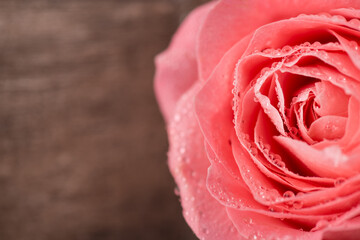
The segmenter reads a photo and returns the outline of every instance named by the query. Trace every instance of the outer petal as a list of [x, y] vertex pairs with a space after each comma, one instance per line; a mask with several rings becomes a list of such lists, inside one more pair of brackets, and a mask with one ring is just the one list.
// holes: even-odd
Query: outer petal
[[360, 8], [360, 2], [356, 0], [291, 0], [287, 1], [279, 0], [270, 0], [266, 1], [262, 0], [243, 1], [235, 0], [221, 0], [213, 9], [209, 14], [205, 21], [199, 36], [199, 47], [198, 51], [199, 59], [200, 75], [201, 79], [206, 79], [223, 56], [234, 44], [257, 28], [268, 23], [287, 18], [294, 17], [300, 14], [308, 14], [313, 13], [326, 12], [332, 9], [344, 7]]
[[169, 160], [169, 166], [179, 188], [184, 216], [186, 220], [197, 236], [201, 239], [206, 239], [213, 240], [224, 239], [233, 240], [242, 239], [238, 234], [232, 223], [228, 218], [225, 207], [218, 203], [209, 193], [206, 187], [207, 170], [210, 164], [205, 152], [204, 143], [204, 138], [197, 123], [194, 111], [193, 102], [193, 97], [199, 88], [199, 84], [195, 84], [187, 93], [183, 95], [179, 101], [175, 111], [175, 116], [170, 120], [169, 129], [168, 127], [170, 145]]
[[214, 3], [209, 3], [198, 8], [191, 13], [184, 21], [173, 38], [168, 49], [156, 57], [155, 91], [163, 114], [167, 122], [172, 115], [176, 104], [176, 103], [184, 92], [190, 88], [198, 79], [198, 66], [196, 60], [196, 38], [202, 22], [212, 7]]

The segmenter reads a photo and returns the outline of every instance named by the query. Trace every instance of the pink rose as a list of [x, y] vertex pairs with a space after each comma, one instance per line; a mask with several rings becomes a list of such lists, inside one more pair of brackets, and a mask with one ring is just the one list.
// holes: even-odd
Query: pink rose
[[206, 4], [193, 11], [179, 29], [167, 50], [157, 57], [155, 88], [160, 106], [166, 120], [170, 143], [169, 166], [179, 188], [185, 219], [200, 239], [360, 239], [360, 49], [358, 45], [360, 35], [360, 1], [352, 0], [248, 0], [221, 0]]

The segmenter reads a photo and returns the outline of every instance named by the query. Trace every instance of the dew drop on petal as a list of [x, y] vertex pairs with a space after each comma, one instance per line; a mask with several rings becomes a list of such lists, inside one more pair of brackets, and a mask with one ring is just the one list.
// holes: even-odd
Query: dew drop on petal
[[303, 207], [303, 202], [299, 200], [298, 201], [294, 201], [293, 206], [294, 209], [299, 209]]
[[290, 46], [287, 45], [283, 47], [281, 51], [283, 52], [281, 53], [285, 53], [285, 54], [290, 52], [292, 49]]
[[341, 177], [339, 178], [337, 178], [334, 183], [335, 188], [336, 187], [339, 186], [343, 183], [344, 183], [346, 179]]
[[349, 22], [351, 26], [355, 28], [359, 28], [360, 26], [360, 21], [357, 19], [351, 19]]
[[322, 229], [328, 226], [329, 224], [330, 223], [326, 220], [321, 220], [319, 221], [318, 221], [315, 227], [315, 229], [320, 230], [318, 229]]
[[284, 191], [283, 197], [286, 198], [290, 198], [295, 196], [294, 192], [290, 191], [286, 191], [285, 193]]
[[321, 45], [321, 43], [317, 41], [313, 43], [312, 46], [317, 48], [318, 47], [322, 46]]

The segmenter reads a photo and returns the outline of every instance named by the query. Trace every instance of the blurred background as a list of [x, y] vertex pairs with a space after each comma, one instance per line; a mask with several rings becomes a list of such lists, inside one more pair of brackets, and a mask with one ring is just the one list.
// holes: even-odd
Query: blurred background
[[166, 161], [167, 143], [165, 127], [153, 94], [154, 56], [165, 48], [180, 22], [189, 11], [205, 0], [10, 0], [0, 1], [0, 240], [54, 240], [173, 239], [196, 239], [183, 219], [178, 198], [174, 193], [175, 184], [168, 170]]

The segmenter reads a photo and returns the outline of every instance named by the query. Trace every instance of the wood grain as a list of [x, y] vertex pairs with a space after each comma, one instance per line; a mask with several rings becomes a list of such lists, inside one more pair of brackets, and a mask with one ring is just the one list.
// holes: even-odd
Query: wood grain
[[18, 0], [0, 3], [0, 192], [0, 239], [18, 240], [67, 239], [196, 239], [183, 220], [178, 199], [173, 193], [174, 183], [168, 171], [166, 161], [167, 142], [164, 124], [153, 95], [153, 57], [166, 47], [179, 22], [190, 9], [204, 1], [158, 0], [128, 1], [98, 1], [93, 0], [63, 1]]

